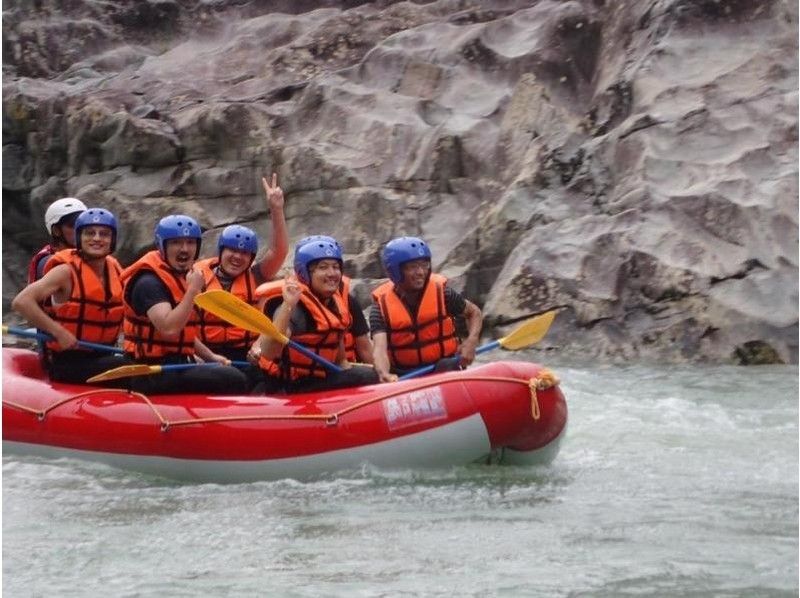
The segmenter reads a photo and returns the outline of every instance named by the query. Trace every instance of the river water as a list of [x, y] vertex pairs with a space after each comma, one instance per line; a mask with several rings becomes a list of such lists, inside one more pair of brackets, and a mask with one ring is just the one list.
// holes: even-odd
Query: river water
[[280, 481], [226, 486], [179, 484], [77, 461], [3, 457], [3, 596], [33, 596], [512, 596], [694, 596], [798, 596], [798, 372], [796, 367], [654, 367], [645, 365], [590, 367], [554, 366], [571, 410], [569, 428], [556, 462], [541, 468], [470, 466], [433, 472], [361, 470], [313, 482]]

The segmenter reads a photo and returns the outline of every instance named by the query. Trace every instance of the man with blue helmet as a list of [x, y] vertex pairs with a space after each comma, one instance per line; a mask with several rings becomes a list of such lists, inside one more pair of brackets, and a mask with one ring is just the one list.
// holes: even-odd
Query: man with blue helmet
[[[482, 313], [478, 307], [447, 286], [445, 277], [431, 272], [431, 253], [427, 243], [416, 237], [399, 237], [388, 242], [382, 251], [382, 263], [391, 280], [375, 289], [369, 321], [374, 344], [374, 364], [381, 381], [394, 381], [397, 376], [426, 365], [437, 364], [437, 371], [465, 367], [473, 362], [482, 326]], [[463, 315], [469, 335], [459, 343], [453, 319]]]
[[78, 347], [78, 341], [109, 345], [115, 345], [123, 319], [121, 266], [112, 255], [116, 245], [117, 223], [113, 214], [103, 208], [91, 208], [83, 210], [74, 221], [75, 249], [62, 249], [51, 256], [46, 265], [43, 276], [23, 289], [12, 302], [12, 307], [38, 328], [56, 339], [46, 343], [44, 361], [52, 380], [79, 383], [94, 375], [130, 362], [118, 355]]
[[[218, 256], [197, 261], [196, 268], [203, 274], [205, 290], [218, 289], [226, 290], [251, 305], [257, 305], [256, 291], [257, 281], [252, 267], [258, 250], [258, 241], [254, 231], [244, 226], [235, 224], [224, 228], [218, 240]], [[201, 340], [210, 350], [231, 360], [238, 361], [246, 361], [249, 348], [257, 340], [258, 335], [235, 326], [205, 310], [199, 309], [200, 320], [198, 332]]]
[[198, 223], [191, 217], [184, 215], [171, 215], [160, 219], [155, 230], [155, 250], [149, 252], [123, 271], [122, 278], [124, 285], [124, 351], [136, 361], [152, 365], [194, 363], [196, 356], [205, 361], [216, 361], [222, 365], [214, 368], [191, 368], [164, 371], [158, 374], [131, 378], [131, 389], [148, 394], [202, 393], [207, 394], [241, 394], [247, 390], [247, 379], [243, 373], [227, 365], [228, 359], [214, 353], [198, 339], [199, 314], [193, 302], [204, 286], [203, 274], [193, 267], [200, 253], [202, 232]]
[[342, 365], [346, 369], [339, 373], [330, 373], [316, 361], [268, 336], [262, 336], [259, 366], [265, 371], [268, 387], [279, 381], [287, 392], [299, 392], [355, 386], [377, 382], [374, 368], [363, 366], [350, 366], [345, 357], [344, 337], [351, 324], [351, 317], [340, 293], [343, 260], [340, 245], [333, 239], [318, 238], [296, 247], [294, 259], [294, 273], [264, 291], [264, 312], [272, 318], [277, 329], [288, 337], [329, 361]]
[[[283, 211], [284, 201], [283, 192], [277, 183], [277, 174], [273, 173], [271, 185], [267, 178], [262, 179], [273, 223], [272, 243], [261, 261], [256, 261], [259, 245], [256, 233], [250, 228], [237, 224], [227, 226], [218, 237], [217, 256], [198, 261], [196, 266], [204, 276], [206, 290], [221, 289], [228, 291], [250, 305], [256, 306], [258, 302], [256, 291], [258, 285], [272, 279], [280, 268], [288, 252], [288, 239]], [[243, 361], [248, 359], [248, 351], [259, 336], [235, 326], [204, 310], [199, 310], [200, 320], [199, 334], [202, 342], [212, 351], [233, 361]]]

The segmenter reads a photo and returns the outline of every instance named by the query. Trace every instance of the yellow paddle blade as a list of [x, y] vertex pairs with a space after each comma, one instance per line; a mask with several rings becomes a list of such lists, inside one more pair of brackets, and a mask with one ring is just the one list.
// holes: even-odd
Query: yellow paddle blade
[[101, 373], [87, 379], [86, 383], [92, 383], [137, 376], [155, 374], [161, 372], [161, 366], [156, 365], [152, 366], [141, 364], [133, 364], [114, 368]]
[[240, 328], [253, 332], [264, 334], [285, 345], [289, 342], [288, 338], [276, 328], [271, 320], [262, 312], [230, 293], [221, 289], [216, 289], [202, 293], [195, 297], [194, 303], [203, 309]]
[[553, 310], [527, 320], [503, 338], [498, 339], [499, 345], [508, 350], [518, 350], [529, 346], [539, 341], [545, 336], [551, 325], [557, 312]]

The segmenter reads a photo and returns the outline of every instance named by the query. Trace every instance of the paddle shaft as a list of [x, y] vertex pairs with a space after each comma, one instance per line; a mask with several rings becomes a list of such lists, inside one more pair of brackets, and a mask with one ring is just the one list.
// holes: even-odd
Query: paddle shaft
[[318, 362], [328, 370], [334, 373], [339, 373], [343, 371], [343, 369], [337, 365], [329, 361], [298, 343], [289, 339], [286, 344], [311, 359]]
[[[224, 365], [217, 362], [206, 362], [202, 363], [172, 364], [158, 366], [161, 371], [173, 371], [187, 369], [200, 366], [213, 366]], [[231, 361], [229, 366], [240, 367], [246, 367], [252, 365], [248, 362], [244, 361]]]
[[[436, 368], [436, 364], [431, 364], [411, 371], [398, 378], [400, 380], [404, 380], [412, 378], [432, 372]], [[484, 353], [495, 349], [500, 346], [500, 342], [496, 340], [476, 348], [476, 355]]]
[[[3, 331], [17, 336], [37, 339], [43, 341], [51, 341], [55, 340], [52, 336], [46, 333], [33, 331], [10, 326], [4, 326]], [[84, 348], [97, 350], [120, 354], [122, 354], [123, 350], [116, 347], [88, 342], [78, 340], [77, 345]]]

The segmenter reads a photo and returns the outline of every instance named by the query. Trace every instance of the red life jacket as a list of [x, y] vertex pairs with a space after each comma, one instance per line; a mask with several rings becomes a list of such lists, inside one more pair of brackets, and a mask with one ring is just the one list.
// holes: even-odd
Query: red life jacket
[[444, 293], [447, 278], [437, 274], [431, 274], [422, 294], [422, 298], [415, 314], [411, 314], [405, 304], [395, 290], [392, 282], [383, 283], [372, 294], [381, 312], [387, 331], [387, 342], [390, 361], [393, 367], [408, 369], [436, 363], [440, 359], [453, 356], [458, 348], [458, 341], [455, 335], [455, 325], [452, 317], [447, 314]]
[[[336, 360], [342, 338], [346, 330], [351, 324], [350, 314], [347, 310], [338, 293], [333, 295], [332, 299], [341, 317], [321, 302], [311, 291], [308, 286], [300, 283], [301, 293], [300, 302], [313, 318], [317, 330], [292, 335], [291, 339], [331, 362]], [[263, 356], [259, 359], [259, 366], [272, 376], [293, 380], [310, 376], [325, 378], [327, 373], [323, 366], [287, 345], [278, 360], [270, 360]], [[265, 304], [274, 298], [282, 295], [284, 281], [280, 280], [261, 285], [258, 290], [259, 296], [265, 300]]]
[[[220, 349], [248, 349], [259, 336], [256, 334], [235, 326], [205, 310], [198, 309], [200, 321], [199, 332], [201, 341], [213, 351]], [[256, 295], [256, 280], [249, 268], [235, 278], [229, 292], [250, 305], [255, 306], [258, 302]], [[194, 265], [203, 273], [206, 290], [223, 288], [214, 271], [219, 263], [219, 258], [210, 258], [199, 261]]]
[[139, 274], [146, 272], [152, 272], [164, 283], [171, 295], [173, 308], [179, 303], [185, 294], [186, 288], [185, 278], [175, 273], [161, 257], [157, 249], [149, 252], [122, 272], [121, 278], [125, 287], [123, 296], [124, 310], [124, 320], [123, 325], [124, 339], [123, 348], [125, 352], [132, 355], [136, 359], [159, 359], [169, 354], [194, 355], [194, 341], [199, 321], [197, 309], [193, 308], [189, 319], [177, 338], [162, 336], [147, 317], [136, 314], [130, 301], [131, 285]]
[[28, 271], [28, 278], [27, 283], [30, 284], [37, 280], [37, 276], [38, 266], [43, 258], [54, 255], [54, 251], [51, 245], [47, 244], [38, 251], [32, 258], [29, 264]]
[[[70, 268], [72, 288], [68, 301], [47, 309], [51, 317], [82, 341], [111, 345], [115, 344], [121, 327], [123, 316], [123, 308], [122, 299], [123, 289], [120, 277], [122, 269], [118, 261], [113, 256], [106, 256], [104, 266], [106, 274], [105, 282], [99, 278], [93, 269], [87, 265], [76, 249], [65, 249], [54, 254], [45, 266], [45, 274], [60, 264], [67, 264]], [[46, 343], [49, 350], [57, 351], [61, 350], [59, 344], [53, 340]]]

